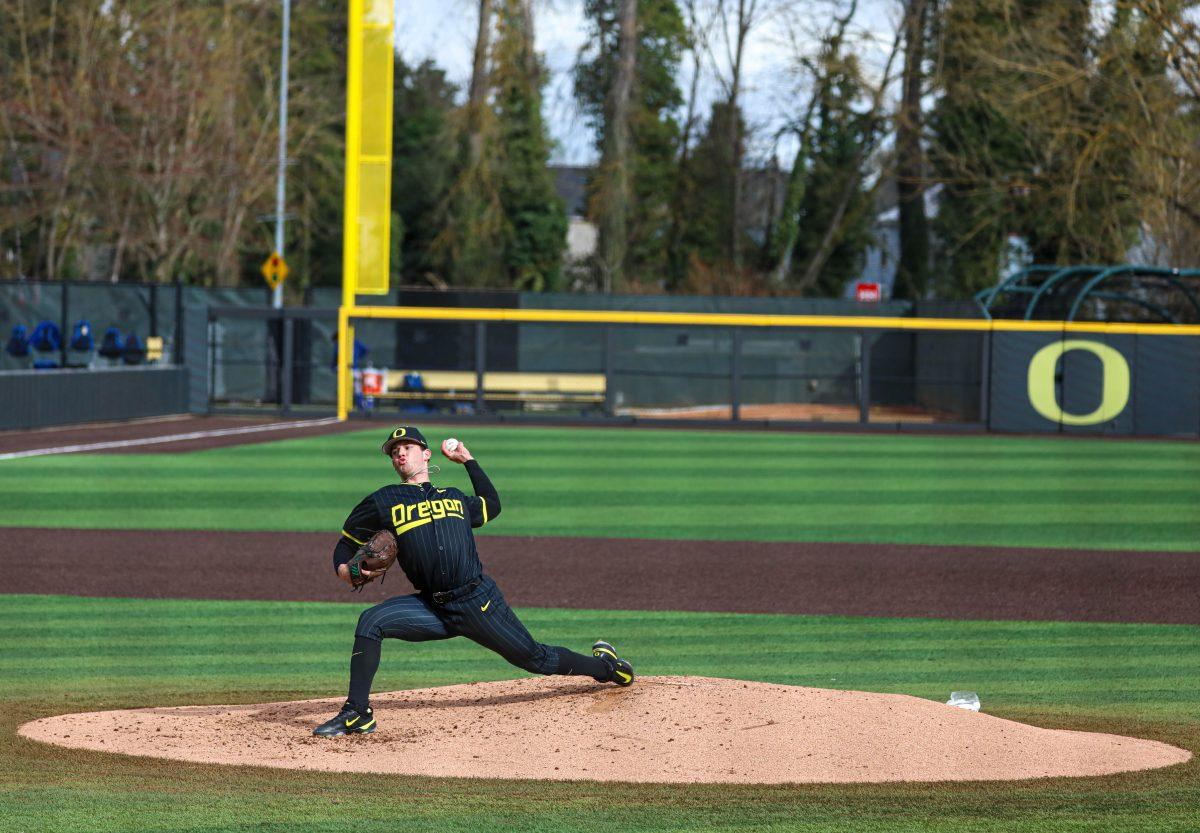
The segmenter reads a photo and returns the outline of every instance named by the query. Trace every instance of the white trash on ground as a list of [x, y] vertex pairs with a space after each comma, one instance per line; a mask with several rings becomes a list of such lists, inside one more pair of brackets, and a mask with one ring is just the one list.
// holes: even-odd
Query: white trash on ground
[[954, 691], [946, 704], [977, 712], [980, 710], [980, 702], [977, 693], [968, 691]]

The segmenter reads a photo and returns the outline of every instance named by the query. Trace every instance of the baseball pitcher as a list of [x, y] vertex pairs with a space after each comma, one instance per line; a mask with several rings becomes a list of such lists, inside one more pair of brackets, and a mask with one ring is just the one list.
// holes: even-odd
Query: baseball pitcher
[[473, 496], [454, 488], [436, 488], [428, 479], [431, 451], [422, 433], [413, 426], [401, 426], [392, 431], [382, 446], [401, 482], [383, 487], [364, 498], [348, 516], [332, 558], [337, 575], [355, 589], [382, 577], [397, 562], [418, 593], [394, 597], [364, 611], [358, 621], [351, 658], [348, 700], [337, 715], [313, 730], [315, 735], [328, 737], [376, 731], [377, 723], [368, 697], [380, 660], [382, 639], [391, 638], [416, 642], [464, 636], [497, 653], [513, 665], [537, 674], [581, 675], [627, 687], [635, 681], [632, 666], [605, 640], [593, 643], [591, 656], [536, 642], [511, 609], [495, 582], [483, 572], [472, 530], [498, 518], [502, 508], [496, 489], [465, 445], [451, 438], [442, 444], [442, 453], [451, 461], [464, 465], [472, 484]]

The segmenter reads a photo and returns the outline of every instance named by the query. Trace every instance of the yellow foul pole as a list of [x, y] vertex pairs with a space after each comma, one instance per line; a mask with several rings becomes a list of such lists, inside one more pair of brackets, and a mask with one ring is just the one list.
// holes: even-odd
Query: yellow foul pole
[[354, 337], [349, 315], [359, 294], [387, 294], [389, 287], [391, 148], [392, 144], [393, 14], [392, 0], [349, 0], [343, 255], [343, 294], [339, 317], [338, 344], [338, 418], [345, 421], [351, 408], [353, 389], [352, 370]]

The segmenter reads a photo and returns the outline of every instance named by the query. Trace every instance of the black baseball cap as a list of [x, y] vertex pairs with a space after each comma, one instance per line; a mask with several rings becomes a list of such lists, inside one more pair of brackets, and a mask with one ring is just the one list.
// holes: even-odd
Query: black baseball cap
[[393, 430], [390, 434], [388, 438], [382, 446], [382, 450], [385, 455], [389, 456], [394, 446], [402, 442], [409, 442], [417, 444], [423, 448], [428, 449], [428, 443], [419, 429], [412, 426], [400, 426]]

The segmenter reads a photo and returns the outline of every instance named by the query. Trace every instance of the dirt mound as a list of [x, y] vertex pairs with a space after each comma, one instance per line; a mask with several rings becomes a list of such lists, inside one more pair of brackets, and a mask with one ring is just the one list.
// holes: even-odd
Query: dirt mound
[[829, 690], [698, 677], [647, 677], [627, 689], [560, 678], [540, 678], [412, 690], [377, 695], [373, 702], [380, 729], [372, 735], [332, 739], [313, 738], [311, 728], [338, 711], [340, 699], [252, 705], [157, 708], [62, 715], [25, 723], [18, 732], [26, 738], [62, 746], [194, 762], [318, 770], [461, 777], [607, 781], [764, 783], [1001, 780], [1053, 776], [1087, 776], [1168, 766], [1188, 761], [1192, 753], [1158, 742], [1105, 734], [1043, 729], [910, 696]]

